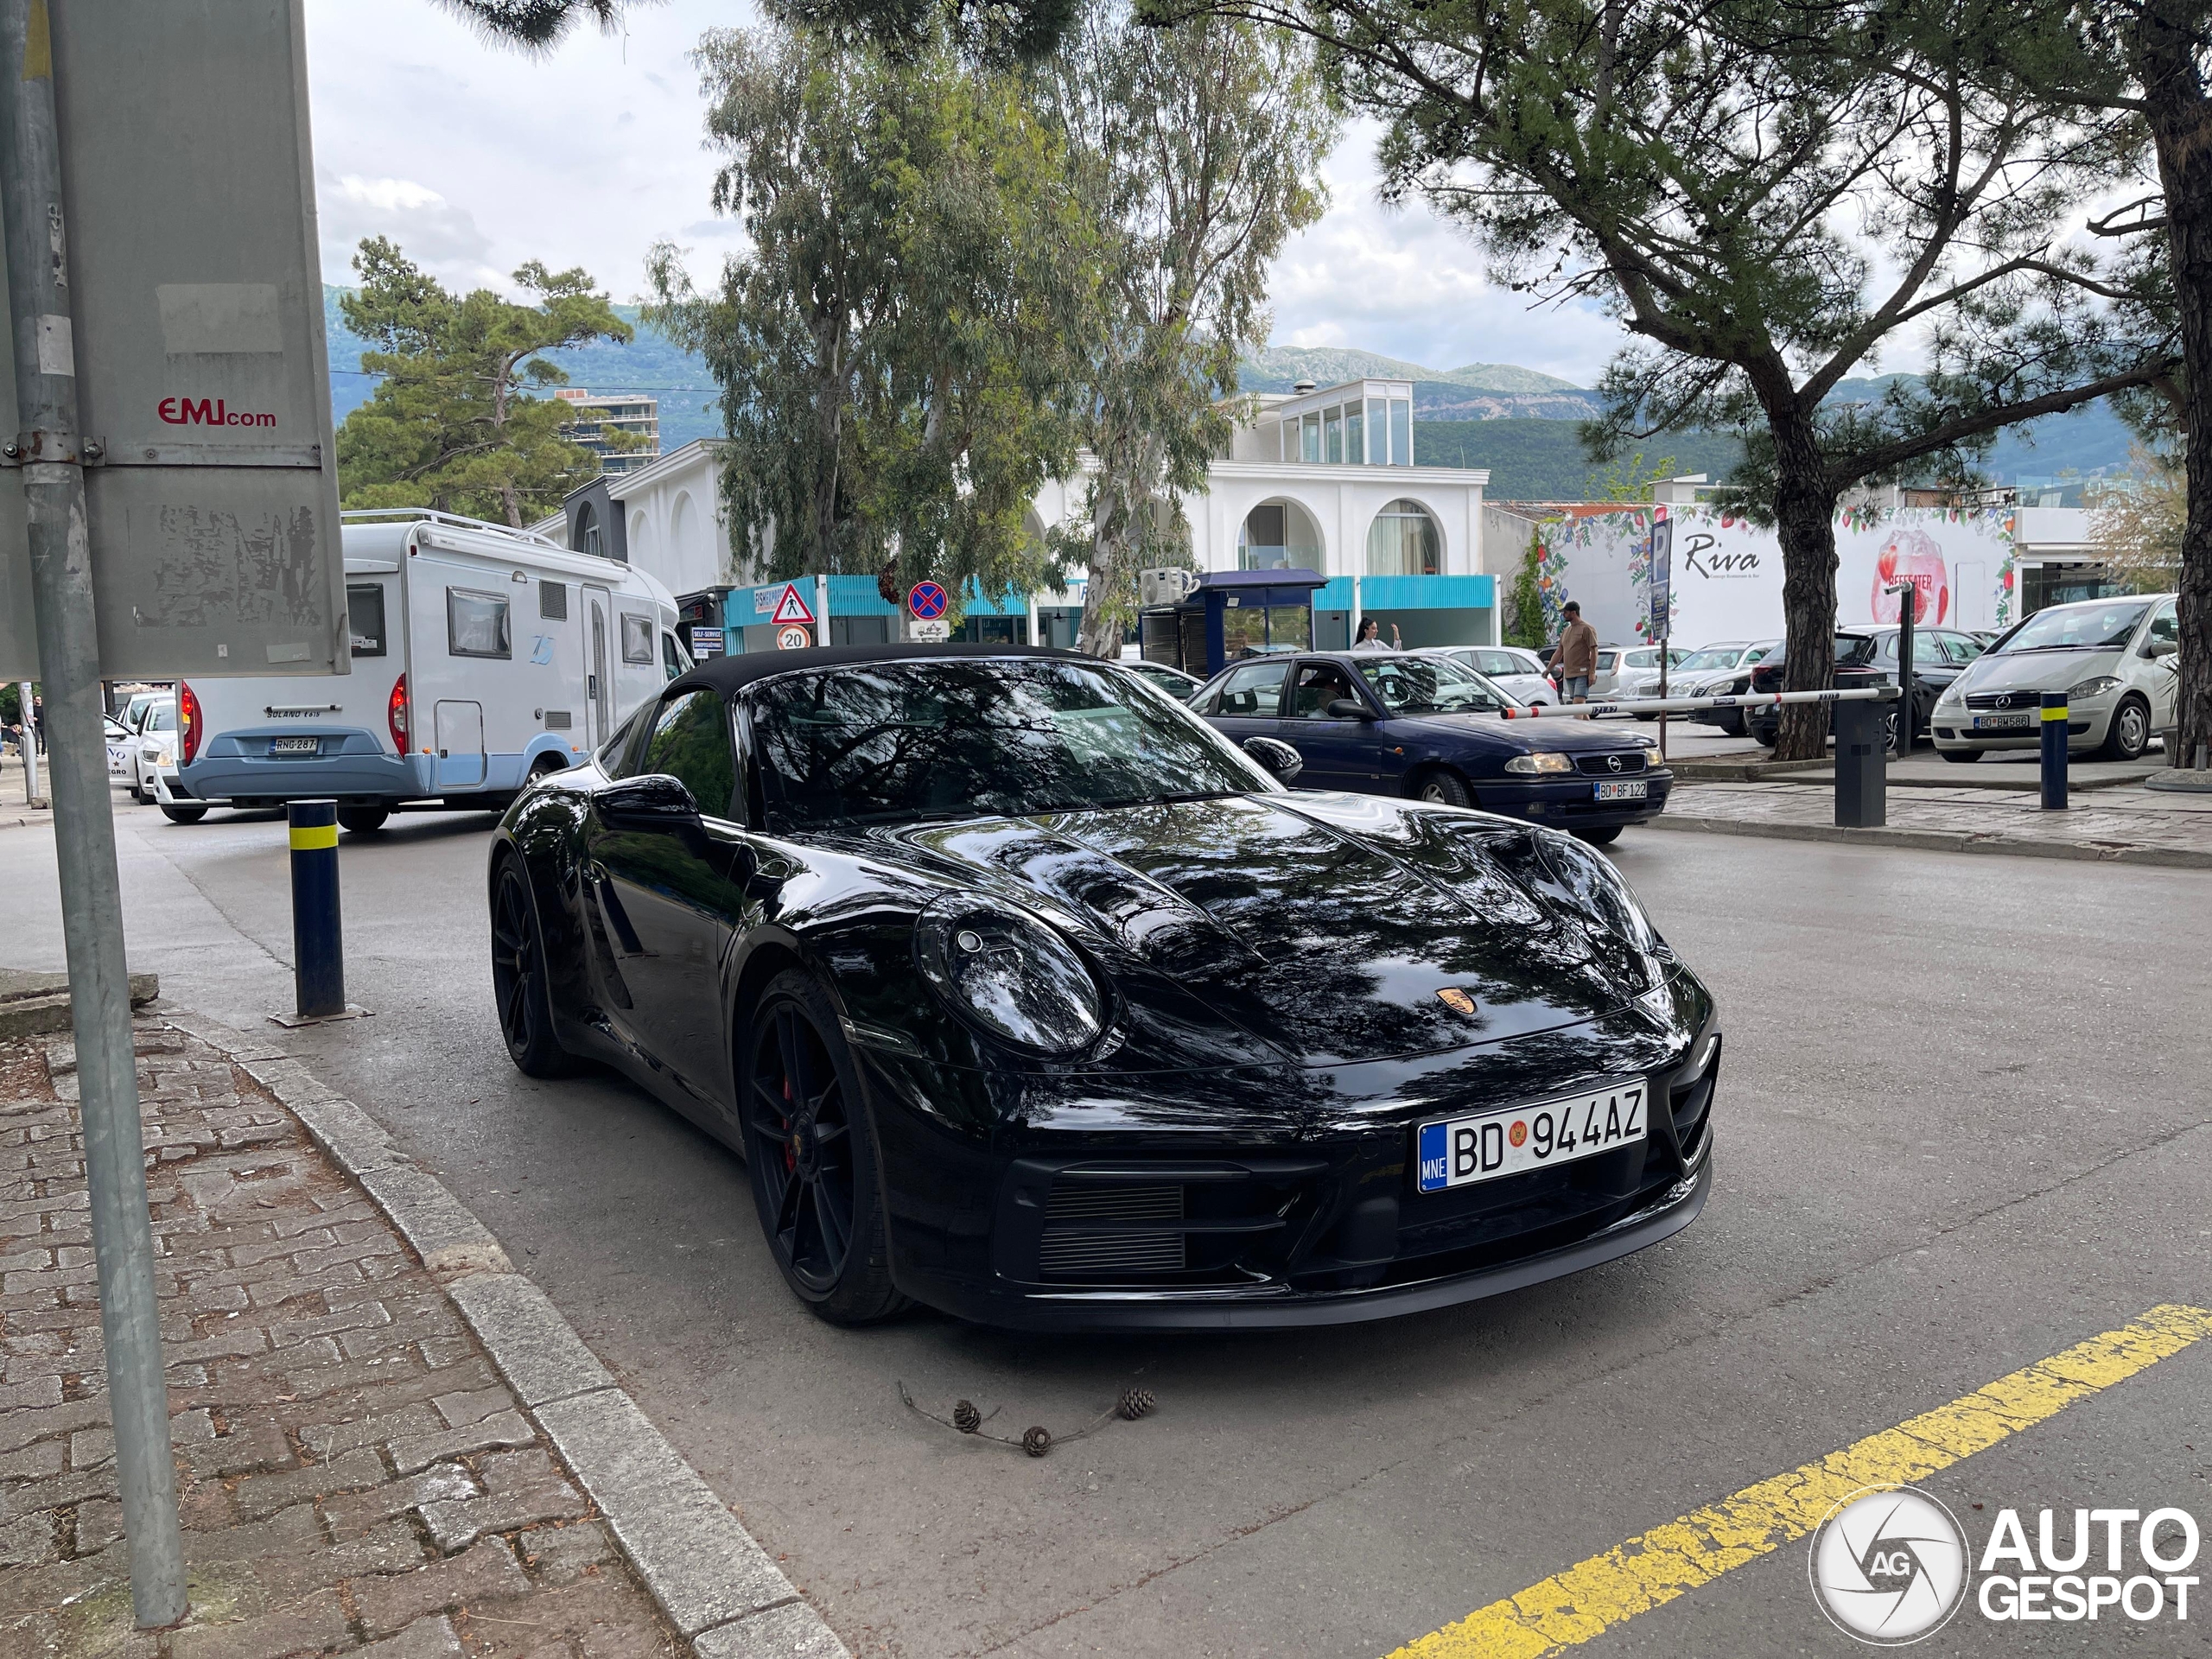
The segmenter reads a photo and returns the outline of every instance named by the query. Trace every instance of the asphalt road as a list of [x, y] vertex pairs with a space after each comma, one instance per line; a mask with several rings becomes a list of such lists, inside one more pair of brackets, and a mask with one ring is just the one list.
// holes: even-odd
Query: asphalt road
[[[2212, 875], [1631, 830], [1613, 850], [1666, 931], [1720, 996], [1728, 1035], [1713, 1198], [1700, 1221], [1671, 1243], [1597, 1271], [1459, 1311], [1312, 1335], [1084, 1341], [1001, 1335], [925, 1313], [859, 1334], [821, 1325], [790, 1300], [766, 1256], [739, 1164], [671, 1114], [611, 1077], [533, 1084], [508, 1065], [490, 1009], [481, 878], [487, 819], [411, 814], [342, 851], [350, 995], [376, 1015], [288, 1039], [472, 1205], [861, 1654], [1380, 1655], [1691, 1510], [1941, 1405], [2164, 1303], [2212, 1306]], [[273, 814], [175, 826], [117, 798], [133, 967], [159, 971], [165, 995], [246, 1028], [290, 1002], [284, 830]], [[1961, 1517], [1978, 1551], [2001, 1510], [2072, 1509], [2183, 1507], [2212, 1538], [2212, 1340], [2196, 1344], [1921, 1483]], [[1810, 1599], [1805, 1544], [1792, 1541], [1587, 1640], [1587, 1655], [1852, 1654]], [[1970, 1606], [1917, 1652], [2201, 1654], [2211, 1599], [2177, 1622], [1990, 1624]], [[1074, 1428], [1135, 1380], [1158, 1394], [1158, 1413], [1033, 1461], [909, 1417], [893, 1391], [901, 1378], [926, 1402], [971, 1396], [1006, 1427]], [[48, 831], [0, 830], [0, 962], [59, 967], [62, 954]]]

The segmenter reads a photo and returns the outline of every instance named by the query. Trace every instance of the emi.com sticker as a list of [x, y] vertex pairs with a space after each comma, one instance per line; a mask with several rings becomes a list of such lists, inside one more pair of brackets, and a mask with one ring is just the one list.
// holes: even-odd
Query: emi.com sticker
[[[1866, 1488], [1834, 1506], [1813, 1535], [1808, 1567], [1815, 1599], [1830, 1621], [1860, 1642], [1880, 1646], [1908, 1646], [1939, 1630], [1971, 1599], [1982, 1619], [1996, 1624], [2029, 1622], [2137, 1624], [2189, 1620], [2201, 1534], [2195, 1516], [2179, 1508], [2082, 1508], [2072, 1510], [1998, 1511], [1977, 1564], [1970, 1541], [1951, 1513], [1936, 1499], [1910, 1486]], [[1968, 1596], [1976, 1565], [1980, 1575], [1979, 1594]]]
[[1864, 1643], [1885, 1646], [1904, 1646], [1928, 1637], [1949, 1620], [1967, 1597], [1970, 1560], [1966, 1537], [1950, 1513], [1937, 1501], [1911, 1487], [1867, 1488], [1835, 1505], [1813, 1535], [1809, 1567], [1815, 1599], [1832, 1622]]

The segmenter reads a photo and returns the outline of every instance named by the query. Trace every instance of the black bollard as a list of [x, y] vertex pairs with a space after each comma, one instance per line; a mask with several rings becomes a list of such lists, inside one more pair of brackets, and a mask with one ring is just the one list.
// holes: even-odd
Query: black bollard
[[2041, 697], [2041, 805], [2044, 810], [2061, 810], [2068, 809], [2068, 726], [2069, 712], [2065, 691], [2045, 691]]
[[1834, 822], [1840, 827], [1881, 827], [1886, 823], [1885, 702], [1869, 699], [1837, 702], [1834, 706], [1835, 783]]
[[289, 804], [290, 865], [295, 941], [296, 1015], [301, 1018], [327, 1017], [345, 1013], [336, 810], [335, 800], [305, 800]]

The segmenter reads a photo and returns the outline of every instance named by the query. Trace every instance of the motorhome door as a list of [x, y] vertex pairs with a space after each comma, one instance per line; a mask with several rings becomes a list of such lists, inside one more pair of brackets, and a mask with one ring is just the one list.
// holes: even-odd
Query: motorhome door
[[611, 595], [605, 587], [584, 587], [588, 619], [586, 700], [589, 733], [586, 744], [587, 750], [595, 750], [612, 733], [613, 688], [610, 672], [609, 633]]

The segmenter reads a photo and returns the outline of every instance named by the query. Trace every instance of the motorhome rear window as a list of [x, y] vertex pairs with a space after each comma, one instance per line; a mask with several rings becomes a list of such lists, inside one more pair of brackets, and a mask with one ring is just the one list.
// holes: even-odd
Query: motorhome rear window
[[539, 584], [541, 620], [564, 620], [568, 619], [568, 585], [563, 582], [541, 579]]
[[627, 613], [621, 615], [622, 657], [626, 664], [652, 664], [655, 659], [652, 618]]
[[504, 594], [448, 588], [447, 592], [449, 652], [451, 655], [502, 659], [512, 658], [508, 601]]
[[384, 657], [387, 652], [385, 591], [379, 583], [347, 585], [347, 608], [351, 655], [356, 658]]

